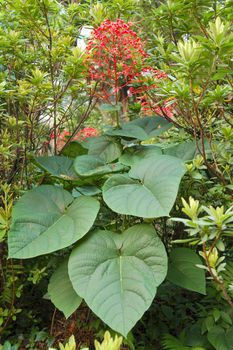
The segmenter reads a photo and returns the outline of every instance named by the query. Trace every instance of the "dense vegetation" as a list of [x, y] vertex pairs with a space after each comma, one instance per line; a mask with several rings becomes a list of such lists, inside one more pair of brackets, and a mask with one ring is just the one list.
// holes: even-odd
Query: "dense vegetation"
[[51, 0], [0, 0], [0, 289], [0, 350], [59, 348], [63, 350], [124, 350], [232, 350], [233, 346], [233, 156], [232, 77], [233, 67], [232, 0], [166, 0], [61, 1]]

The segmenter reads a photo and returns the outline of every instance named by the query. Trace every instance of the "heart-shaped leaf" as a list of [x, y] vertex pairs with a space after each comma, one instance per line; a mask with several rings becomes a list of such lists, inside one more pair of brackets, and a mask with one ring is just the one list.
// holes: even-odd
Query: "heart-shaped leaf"
[[65, 317], [67, 318], [78, 308], [82, 301], [82, 298], [78, 296], [73, 287], [70, 280], [68, 273], [68, 260], [65, 260], [58, 268], [53, 274], [50, 279], [48, 287], [48, 293], [52, 302], [55, 306], [57, 308], [64, 313]]
[[73, 159], [63, 156], [44, 156], [42, 157], [36, 157], [35, 160], [37, 165], [41, 168], [49, 173], [53, 176], [64, 179], [69, 180], [78, 180], [77, 174], [75, 172], [73, 166]]
[[177, 248], [171, 251], [168, 272], [167, 279], [171, 282], [183, 288], [203, 294], [206, 294], [206, 284], [205, 273], [203, 269], [197, 267], [196, 265], [201, 265], [201, 260], [197, 254], [193, 250], [186, 248]]
[[99, 157], [107, 163], [110, 163], [120, 157], [122, 150], [122, 146], [110, 138], [105, 136], [100, 136], [102, 137], [95, 137], [89, 145], [88, 154]]
[[127, 123], [123, 124], [122, 125], [120, 129], [116, 129], [108, 130], [106, 134], [114, 136], [119, 136], [127, 138], [137, 139], [141, 141], [154, 137], [159, 135], [170, 128], [173, 125], [164, 118], [158, 117], [147, 117], [143, 118], [137, 119]]
[[99, 210], [99, 202], [94, 198], [82, 196], [74, 200], [70, 193], [61, 188], [49, 185], [43, 185], [29, 191], [18, 201], [13, 210], [12, 218], [13, 222], [8, 236], [9, 256], [13, 258], [30, 258], [52, 252], [66, 247], [72, 244], [84, 236], [91, 229]]
[[141, 145], [139, 146], [129, 147], [125, 152], [119, 159], [120, 162], [125, 165], [130, 166], [134, 165], [134, 164], [140, 160], [149, 158], [154, 157], [157, 155], [161, 155], [162, 154], [162, 150], [158, 147], [153, 145]]
[[82, 155], [84, 156], [77, 157], [74, 162], [74, 168], [78, 175], [82, 177], [88, 177], [93, 176], [102, 175], [114, 172], [118, 172], [124, 169], [124, 167], [122, 164], [118, 163], [112, 164], [114, 163], [108, 164], [103, 160], [100, 158], [96, 156], [90, 155]]
[[169, 216], [169, 213], [175, 201], [179, 186], [180, 181], [185, 171], [183, 162], [179, 159], [174, 157], [162, 155], [139, 161], [130, 170], [129, 175], [115, 175], [110, 177], [105, 183], [103, 187], [103, 198], [107, 205], [114, 211], [121, 214], [137, 216], [147, 218], [152, 218], [165, 216]]
[[145, 224], [133, 226], [121, 234], [105, 231], [98, 230], [93, 232], [76, 247], [71, 254], [68, 265], [69, 275], [74, 288], [79, 295], [83, 297], [90, 308], [107, 324], [116, 331], [126, 336], [135, 324], [142, 316], [151, 304], [156, 293], [157, 287], [161, 284], [165, 277], [167, 272], [167, 255], [163, 244], [157, 235], [153, 227]]

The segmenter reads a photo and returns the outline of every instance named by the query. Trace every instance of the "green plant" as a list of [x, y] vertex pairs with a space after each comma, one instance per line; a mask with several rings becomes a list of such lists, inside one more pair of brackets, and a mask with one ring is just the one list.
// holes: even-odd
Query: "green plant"
[[[230, 185], [231, 179], [232, 156], [229, 146], [230, 139], [229, 134], [232, 123], [232, 110], [230, 102], [232, 98], [232, 80], [231, 76], [232, 66], [231, 58], [233, 47], [233, 39], [231, 29], [231, 16], [225, 16], [231, 5], [231, 1], [194, 1], [185, 2], [178, 0], [165, 2], [153, 10], [151, 7], [151, 13], [146, 15], [146, 21], [150, 23], [154, 32], [150, 35], [149, 44], [154, 54], [152, 61], [156, 58], [159, 66], [171, 79], [160, 79], [153, 88], [146, 92], [154, 104], [160, 105], [165, 101], [172, 102], [173, 115], [168, 114], [164, 111], [164, 116], [172, 121], [178, 127], [184, 128], [195, 139], [199, 152], [203, 156], [204, 163], [211, 175], [225, 185]], [[163, 29], [161, 32], [160, 25]], [[225, 151], [223, 144], [226, 146]]]
[[4, 240], [7, 233], [9, 229], [13, 204], [13, 195], [11, 192], [11, 187], [6, 184], [2, 185], [0, 189], [1, 193], [3, 193], [0, 197], [0, 201], [1, 205], [0, 210], [0, 243]]
[[[198, 265], [199, 267], [207, 270], [213, 280], [220, 288], [224, 297], [230, 306], [233, 308], [233, 303], [227, 291], [221, 272], [225, 270], [225, 255], [219, 256], [219, 252], [224, 252], [226, 248], [225, 249], [224, 239], [228, 237], [232, 237], [232, 232], [233, 214], [232, 207], [224, 212], [224, 206], [215, 208], [211, 207], [200, 206], [198, 201], [190, 197], [188, 203], [182, 198], [183, 206], [182, 210], [190, 219], [172, 219], [183, 222], [187, 228], [186, 230], [191, 238], [175, 241], [174, 243], [188, 243], [193, 245], [198, 244], [202, 244], [202, 251], [198, 252], [204, 258], [205, 265]], [[208, 215], [201, 216], [199, 215], [204, 211]]]
[[[2, 184], [0, 187], [1, 194], [0, 199], [0, 267], [0, 306], [0, 335], [11, 320], [16, 320], [17, 316], [21, 312], [21, 308], [17, 307], [16, 303], [16, 299], [20, 297], [22, 292], [23, 286], [21, 282], [20, 283], [20, 278], [23, 272], [22, 265], [14, 263], [11, 259], [7, 261], [5, 254], [6, 244], [6, 240], [7, 234], [9, 230], [11, 219], [13, 204], [13, 195], [12, 190], [10, 185], [6, 184]], [[10, 344], [6, 343], [6, 347]]]
[[[98, 350], [120, 350], [120, 349], [123, 339], [122, 337], [118, 337], [116, 334], [114, 339], [113, 339], [110, 334], [109, 331], [106, 331], [104, 335], [104, 339], [101, 344], [96, 340], [94, 341], [95, 349]], [[75, 338], [72, 334], [67, 343], [64, 345], [61, 343], [59, 343], [59, 349], [62, 350], [76, 350], [77, 348]], [[90, 350], [87, 348], [82, 348], [79, 350]], [[49, 350], [54, 350], [54, 348], [49, 348]]]
[[[64, 345], [61, 343], [59, 343], [59, 349], [62, 350], [76, 350], [76, 342], [74, 336], [72, 335], [68, 340], [68, 342]], [[54, 350], [54, 348], [49, 348], [49, 350]]]
[[[92, 333], [109, 326], [128, 338], [125, 342], [142, 350], [161, 350], [163, 334], [167, 334], [163, 347], [214, 350], [231, 350], [232, 315], [227, 306], [232, 304], [232, 209], [222, 209], [231, 207], [232, 195], [232, 33], [232, 1], [197, 0], [147, 1], [94, 1], [9, 0], [0, 10], [0, 30], [1, 52], [0, 70], [1, 182], [10, 184], [10, 192], [2, 198], [0, 217], [1, 302], [0, 319], [3, 340], [21, 337], [23, 345], [29, 349], [46, 344], [48, 332], [40, 329], [50, 328], [55, 338], [59, 332], [56, 325], [61, 323], [65, 339], [75, 332], [62, 326], [67, 323], [76, 324], [75, 331], [85, 323], [85, 331], [92, 327]], [[107, 18], [111, 19], [104, 23], [124, 23], [130, 19], [131, 34], [142, 38], [147, 68], [135, 57], [135, 65], [128, 55], [131, 46], [123, 40], [122, 56], [117, 58], [110, 49], [107, 58], [100, 45], [98, 65], [112, 63], [113, 71], [119, 73], [112, 90], [99, 89], [113, 80], [95, 78], [90, 85], [86, 70], [86, 53], [74, 45], [83, 26], [97, 27]], [[102, 135], [84, 140], [76, 137], [82, 127], [98, 127]], [[121, 108], [132, 122], [119, 124], [115, 129], [112, 111], [116, 115]], [[81, 314], [86, 305], [101, 319], [92, 324], [89, 317]], [[49, 301], [39, 302], [49, 284], [46, 297], [70, 320], [65, 321], [61, 313], [53, 310]], [[196, 198], [182, 206], [180, 198]], [[109, 97], [108, 105], [102, 104], [105, 92]], [[11, 216], [13, 197], [16, 202]], [[7, 259], [7, 237], [10, 259]], [[170, 220], [169, 216], [180, 218], [176, 221]], [[107, 44], [103, 37], [98, 44]], [[120, 39], [114, 34], [110, 41]], [[135, 73], [135, 79], [131, 79], [130, 73]], [[184, 247], [175, 247], [179, 241]], [[123, 89], [126, 98], [122, 101]]]
[[9, 341], [5, 341], [3, 345], [0, 344], [0, 350], [16, 350], [18, 349], [18, 345], [12, 345]]
[[[14, 209], [11, 230], [9, 234], [9, 256], [16, 258], [28, 258], [50, 253], [76, 244], [71, 253], [53, 275], [49, 284], [49, 296], [56, 306], [64, 312], [67, 317], [76, 310], [83, 298], [92, 310], [108, 325], [125, 336], [150, 305], [156, 293], [157, 287], [167, 275], [167, 255], [163, 244], [155, 230], [156, 218], [169, 215], [177, 194], [180, 181], [185, 171], [183, 160], [163, 153], [163, 149], [156, 146], [139, 145], [141, 141], [160, 134], [170, 126], [163, 118], [156, 117], [136, 120], [122, 125], [121, 129], [110, 128], [105, 134], [82, 142], [87, 154], [68, 159], [64, 156], [43, 157], [43, 168], [51, 174], [51, 178], [57, 185], [43, 185], [29, 191], [19, 200]], [[122, 145], [126, 139], [131, 139], [131, 145], [123, 150]], [[63, 176], [70, 168], [73, 175], [68, 178]], [[52, 170], [58, 163], [62, 165], [56, 173]], [[136, 278], [132, 281], [130, 276], [133, 272]], [[112, 290], [114, 286], [115, 296], [112, 300]], [[41, 156], [36, 162], [40, 165], [42, 161]], [[88, 233], [94, 223], [95, 229]], [[145, 223], [149, 220], [152, 224]], [[62, 287], [63, 293], [59, 293]], [[62, 188], [61, 183], [66, 189]]]
[[121, 344], [122, 346], [123, 339], [122, 337], [118, 337], [116, 334], [114, 339], [113, 339], [108, 331], [106, 331], [104, 335], [104, 340], [100, 344], [96, 339], [95, 342], [95, 346], [96, 350], [120, 350]]
[[206, 350], [205, 348], [201, 347], [192, 347], [186, 346], [178, 339], [173, 336], [168, 334], [169, 335], [165, 335], [162, 342], [163, 348], [166, 350]]

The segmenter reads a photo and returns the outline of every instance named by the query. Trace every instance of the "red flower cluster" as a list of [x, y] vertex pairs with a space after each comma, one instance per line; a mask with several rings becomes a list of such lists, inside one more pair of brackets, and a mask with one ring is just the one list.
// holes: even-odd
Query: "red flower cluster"
[[[97, 97], [99, 92], [100, 99], [109, 103], [121, 101], [123, 105], [124, 112], [124, 105], [127, 109], [127, 104], [123, 103], [131, 96], [134, 95], [137, 101], [141, 103], [141, 110], [143, 114], [150, 115], [155, 114], [171, 118], [173, 115], [173, 109], [171, 101], [166, 101], [162, 103], [158, 99], [155, 90], [158, 86], [159, 80], [168, 78], [167, 74], [159, 70], [149, 67], [144, 66], [147, 55], [143, 49], [142, 41], [131, 28], [132, 22], [126, 23], [119, 18], [114, 22], [106, 19], [100, 26], [93, 30], [92, 36], [86, 48], [87, 57], [86, 60], [90, 80], [99, 83], [99, 90], [94, 92]], [[124, 87], [128, 88], [124, 91], [120, 92]]]
[[140, 72], [142, 63], [147, 55], [143, 49], [142, 42], [135, 32], [131, 29], [132, 23], [126, 23], [122, 20], [118, 19], [114, 22], [106, 19], [100, 26], [93, 30], [92, 38], [90, 39], [86, 48], [87, 56], [86, 62], [88, 63], [89, 76], [91, 80], [98, 81], [106, 85], [106, 89], [104, 91], [102, 86], [102, 98], [109, 98], [109, 88], [113, 88], [115, 93], [125, 86]]
[[[86, 127], [78, 132], [71, 140], [82, 141], [89, 137], [93, 137], [98, 136], [98, 130], [92, 127]], [[58, 151], [62, 149], [62, 148], [65, 144], [67, 140], [70, 136], [70, 132], [66, 130], [61, 131], [63, 132], [57, 134], [57, 149]], [[49, 142], [52, 147], [54, 146], [54, 141], [53, 143], [54, 137], [54, 133], [53, 131], [50, 135], [50, 142]]]
[[141, 110], [144, 115], [151, 115], [154, 113], [161, 116], [165, 116], [172, 119], [174, 107], [171, 101], [166, 101], [161, 104], [158, 100], [153, 90], [158, 87], [158, 80], [163, 79], [167, 79], [168, 77], [166, 73], [162, 71], [155, 69], [151, 67], [147, 67], [142, 69], [141, 73], [133, 82], [137, 87], [130, 87], [129, 92], [130, 96], [135, 95], [137, 100], [141, 105]]
[[93, 137], [98, 136], [98, 132], [95, 128], [91, 127], [87, 127], [83, 129], [78, 132], [74, 138], [74, 140], [76, 140], [80, 141], [85, 139], [89, 137]]

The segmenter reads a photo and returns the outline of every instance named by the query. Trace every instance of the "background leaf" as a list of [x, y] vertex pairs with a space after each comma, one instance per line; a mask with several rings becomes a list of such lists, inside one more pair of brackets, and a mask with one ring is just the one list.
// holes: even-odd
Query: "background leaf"
[[103, 136], [100, 137], [95, 137], [90, 144], [88, 151], [88, 154], [92, 155], [97, 156], [103, 160], [107, 163], [110, 163], [115, 160], [118, 159], [121, 154], [122, 150], [122, 149], [121, 145], [109, 137]]
[[74, 140], [67, 145], [62, 152], [63, 155], [69, 157], [74, 158], [81, 155], [86, 154], [87, 152], [86, 148], [83, 147], [82, 142], [77, 142], [79, 141]]
[[167, 279], [171, 282], [183, 288], [203, 294], [206, 294], [206, 286], [205, 273], [203, 269], [197, 267], [196, 265], [203, 263], [199, 257], [193, 250], [186, 248], [175, 248], [171, 253], [169, 259], [169, 265]]
[[106, 134], [115, 136], [119, 136], [127, 138], [137, 139], [141, 141], [157, 136], [158, 136], [168, 129], [173, 125], [164, 118], [158, 117], [143, 117], [145, 118], [140, 118], [121, 125], [121, 129], [117, 129], [107, 130]]
[[96, 156], [90, 155], [82, 155], [84, 156], [77, 157], [74, 162], [74, 168], [78, 175], [82, 177], [98, 176], [114, 172], [118, 172], [124, 169], [123, 165], [119, 163], [114, 163], [108, 164], [103, 160], [100, 158]]
[[140, 127], [136, 125], [124, 124], [123, 124], [120, 129], [111, 129], [106, 132], [107, 135], [117, 136], [121, 136], [122, 138], [137, 139], [142, 141], [148, 138], [148, 136], [144, 130]]
[[78, 180], [77, 174], [75, 172], [73, 166], [73, 159], [63, 156], [45, 156], [41, 157], [36, 157], [35, 160], [37, 165], [42, 169], [46, 171], [52, 175], [53, 176], [64, 179], [74, 180]]
[[233, 327], [228, 328], [230, 329], [225, 330], [219, 326], [215, 326], [209, 331], [207, 337], [212, 346], [217, 350], [232, 350], [233, 338]]
[[72, 192], [73, 197], [78, 197], [82, 195], [89, 196], [93, 196], [97, 194], [101, 193], [101, 191], [97, 186], [91, 185], [82, 185], [84, 186], [75, 187]]
[[157, 155], [162, 155], [162, 151], [159, 147], [152, 145], [139, 145], [141, 146], [136, 146], [127, 148], [125, 152], [123, 153], [119, 159], [120, 162], [125, 165], [130, 166], [134, 165], [137, 162], [143, 159], [148, 159]]
[[163, 153], [169, 155], [174, 156], [181, 159], [185, 161], [192, 160], [193, 160], [197, 151], [196, 144], [194, 141], [189, 141], [191, 142], [185, 142], [178, 144], [174, 146], [163, 149]]
[[128, 123], [131, 125], [136, 125], [141, 128], [146, 132], [147, 136], [147, 138], [150, 138], [161, 135], [164, 131], [167, 131], [170, 127], [171, 129], [172, 124], [168, 122], [165, 118], [157, 116], [153, 117], [146, 117], [137, 119], [130, 122]]

